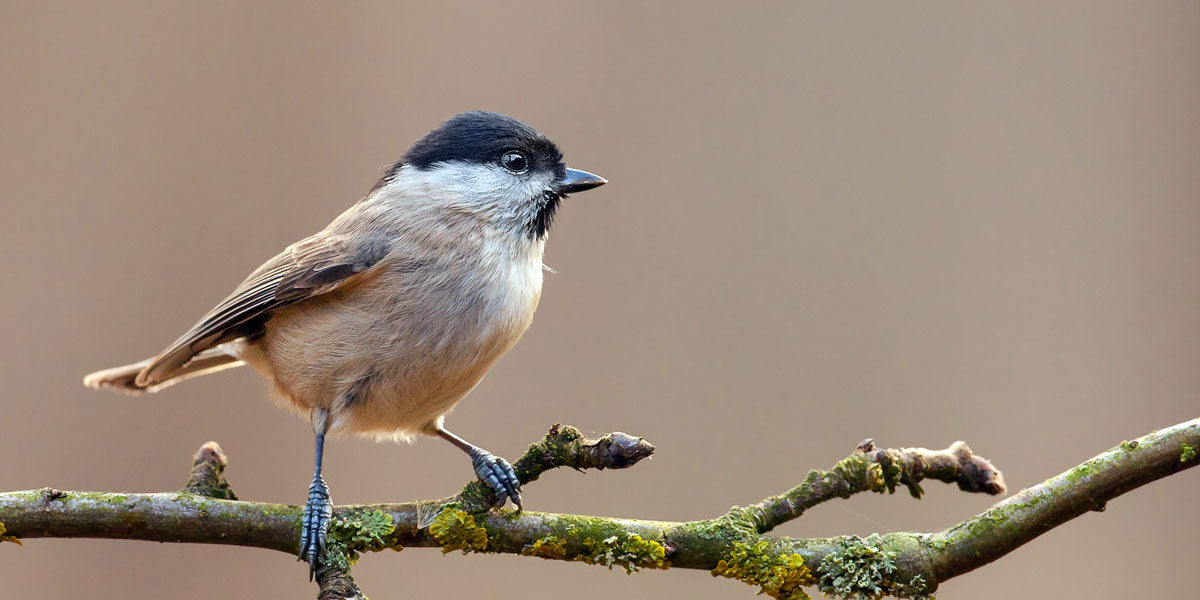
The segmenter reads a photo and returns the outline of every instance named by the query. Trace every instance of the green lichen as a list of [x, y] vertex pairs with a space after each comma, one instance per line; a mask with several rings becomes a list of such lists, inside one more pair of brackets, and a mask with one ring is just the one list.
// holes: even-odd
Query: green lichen
[[485, 527], [477, 525], [473, 516], [465, 511], [456, 509], [444, 509], [435, 519], [428, 530], [441, 545], [443, 554], [456, 550], [460, 550], [465, 554], [469, 552], [481, 552], [486, 550], [488, 543], [487, 531]]
[[194, 509], [202, 516], [208, 516], [208, 510], [211, 506], [211, 502], [209, 498], [202, 496], [198, 496], [189, 492], [180, 492], [172, 498], [172, 501], [180, 503], [190, 508]]
[[862, 453], [862, 459], [870, 461], [868, 468], [868, 487], [871, 491], [893, 493], [899, 485], [904, 485], [914, 499], [920, 499], [925, 491], [909, 472], [907, 463], [901, 460], [897, 460], [892, 451], [878, 451], [874, 453]]
[[379, 510], [361, 512], [347, 517], [334, 519], [330, 525], [325, 552], [321, 559], [325, 565], [338, 567], [345, 570], [358, 561], [362, 552], [375, 552], [389, 547], [399, 550], [400, 548], [389, 540], [389, 536], [394, 532], [395, 526], [392, 516]]
[[618, 534], [599, 540], [590, 537], [583, 540], [586, 552], [579, 555], [577, 559], [586, 563], [605, 565], [611, 570], [614, 565], [622, 566], [629, 575], [644, 568], [665, 569], [669, 567], [669, 563], [665, 560], [665, 546], [653, 540], [646, 540], [637, 535]]
[[66, 498], [76, 500], [86, 500], [100, 503], [116, 505], [123, 505], [127, 503], [129, 498], [127, 494], [97, 492], [70, 492]]
[[278, 504], [272, 505], [263, 505], [261, 508], [263, 515], [271, 517], [288, 517], [296, 519], [295, 526], [299, 528], [303, 510], [302, 507]]
[[926, 538], [925, 543], [929, 546], [937, 550], [942, 551], [949, 547], [951, 545], [951, 541], [945, 537], [940, 535]]
[[474, 480], [464, 485], [457, 496], [460, 500], [459, 503], [468, 513], [479, 513], [486, 512], [491, 509], [495, 501], [495, 492], [490, 488], [478, 480]]
[[837, 548], [823, 559], [818, 569], [821, 591], [852, 600], [873, 600], [879, 598], [889, 591], [895, 583], [890, 580], [896, 570], [893, 555], [882, 548], [881, 539], [876, 533], [864, 539], [855, 537], [844, 538], [838, 541]]
[[906, 486], [912, 496], [920, 500], [924, 490], [910, 476], [904, 462], [895, 460], [889, 452], [885, 451], [856, 453], [840, 461], [824, 476], [835, 481], [848, 482], [851, 487], [846, 489], [842, 497], [848, 497], [857, 490], [865, 490], [880, 493], [894, 493], [899, 484]]
[[514, 466], [520, 476], [530, 477], [529, 481], [536, 480], [538, 474], [556, 467], [570, 464], [571, 453], [576, 447], [576, 443], [585, 438], [579, 430], [570, 426], [555, 426], [543, 440], [531, 445]]
[[[862, 453], [856, 453], [836, 463], [823, 477], [828, 480], [851, 483], [853, 487], [861, 485], [872, 491], [882, 492], [886, 490], [886, 479], [881, 466]], [[841, 495], [847, 497], [854, 493], [854, 489], [846, 488]]]
[[0, 522], [0, 544], [6, 541], [14, 543], [18, 545], [23, 545], [19, 538], [15, 536], [9, 535], [5, 535], [7, 530], [4, 524]]
[[[943, 550], [951, 544], [965, 537], [980, 539], [987, 539], [998, 535], [1005, 536], [1017, 534], [1028, 515], [1040, 504], [1055, 501], [1058, 493], [1052, 489], [1033, 489], [1014, 497], [1010, 501], [993, 506], [984, 512], [952, 527], [947, 536], [939, 535], [925, 538], [922, 543], [937, 550]], [[1059, 485], [1056, 478], [1049, 481], [1055, 485]], [[1070, 476], [1063, 479], [1071, 480]], [[1078, 474], [1074, 477], [1084, 477]]]
[[[518, 541], [514, 539], [512, 534], [502, 526], [494, 526], [486, 520], [482, 520], [481, 522], [487, 536], [486, 552], [503, 552], [508, 549], [517, 547], [521, 545]], [[517, 511], [504, 511], [493, 515], [512, 523], [516, 522], [511, 518]]]
[[1065, 474], [1064, 478], [1069, 483], [1074, 484], [1087, 479], [1093, 475], [1096, 470], [1091, 461], [1082, 464], [1072, 469]]
[[770, 551], [768, 542], [764, 540], [749, 546], [741, 542], [734, 542], [732, 551], [711, 571], [712, 575], [736, 579], [751, 585], [760, 587], [760, 593], [776, 598], [790, 600], [809, 600], [809, 595], [803, 591], [803, 586], [812, 585], [817, 582], [800, 554], [779, 554]]
[[25, 502], [35, 502], [44, 500], [49, 501], [53, 500], [48, 496], [55, 491], [47, 488], [42, 489], [6, 492], [3, 495], [7, 498], [18, 500]]
[[933, 596], [923, 592], [929, 586], [922, 575], [918, 574], [913, 576], [907, 584], [897, 583], [893, 585], [890, 593], [894, 596], [911, 600], [933, 600]]
[[1186, 463], [1196, 458], [1197, 454], [1197, 450], [1193, 447], [1186, 444], [1183, 444], [1181, 449], [1180, 460], [1181, 463]]
[[521, 554], [528, 556], [535, 556], [550, 559], [563, 559], [566, 555], [566, 548], [565, 541], [555, 536], [551, 535], [536, 540], [532, 545], [528, 545], [522, 549]]
[[199, 485], [189, 486], [179, 491], [183, 493], [223, 500], [239, 500], [227, 481], [222, 480], [217, 486], [205, 485]]
[[593, 517], [569, 515], [561, 515], [556, 517], [551, 525], [551, 533], [567, 541], [569, 546], [581, 547], [586, 539], [600, 540], [615, 536], [627, 535], [622, 527], [608, 519]]
[[[726, 536], [731, 534], [729, 524], [720, 522], [720, 518], [692, 523], [684, 523], [675, 534], [678, 536], [685, 534], [696, 537], [702, 540], [709, 541], [721, 540]], [[742, 537], [739, 532], [738, 537]]]
[[[543, 541], [547, 551], [561, 543], [564, 558], [608, 566], [621, 565], [629, 574], [644, 568], [667, 569], [670, 563], [665, 560], [666, 549], [660, 542], [627, 532], [619, 523], [604, 518], [568, 515], [559, 515], [549, 524], [551, 534], [535, 542], [534, 546]], [[532, 551], [532, 547], [527, 547], [526, 551]]]
[[[734, 542], [744, 540], [758, 534], [757, 524], [754, 518], [754, 511], [740, 507], [733, 507], [726, 514], [714, 519], [690, 522], [679, 524], [671, 529], [669, 537], [673, 540], [680, 540], [689, 545], [699, 542], [706, 546], [715, 546], [724, 547]], [[713, 559], [720, 559], [718, 555]]]

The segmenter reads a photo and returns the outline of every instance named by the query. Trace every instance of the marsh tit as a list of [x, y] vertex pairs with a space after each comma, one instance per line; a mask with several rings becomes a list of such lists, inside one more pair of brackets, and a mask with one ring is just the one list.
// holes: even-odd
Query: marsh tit
[[247, 364], [271, 381], [276, 402], [310, 419], [315, 433], [315, 470], [302, 520], [300, 558], [309, 562], [310, 579], [324, 550], [333, 505], [321, 471], [325, 434], [350, 433], [381, 439], [411, 439], [416, 433], [441, 437], [470, 455], [477, 476], [494, 491], [499, 506], [508, 498], [520, 509], [520, 486], [511, 464], [445, 429], [443, 419], [528, 328], [538, 303], [543, 283], [543, 250], [554, 215], [566, 195], [602, 186], [607, 180], [588, 172], [567, 168], [556, 145], [529, 125], [500, 114], [479, 111], [458, 114], [411, 146], [365, 197], [316, 234], [296, 242], [257, 269], [194, 326], [152, 359], [87, 375], [85, 385], [131, 393], [152, 392], [193, 377]]

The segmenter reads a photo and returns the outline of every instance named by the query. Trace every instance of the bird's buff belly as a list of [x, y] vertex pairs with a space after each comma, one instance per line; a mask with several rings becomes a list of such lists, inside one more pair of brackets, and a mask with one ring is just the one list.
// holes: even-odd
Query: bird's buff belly
[[379, 438], [406, 439], [419, 432], [431, 433], [431, 427], [476, 385], [501, 355], [515, 344], [527, 326], [529, 319], [521, 319], [509, 326], [474, 327], [475, 331], [413, 331], [411, 323], [399, 337], [395, 326], [363, 327], [361, 323], [345, 323], [342, 314], [310, 309], [277, 315], [253, 351], [260, 356], [245, 359], [274, 383], [273, 398], [282, 405], [306, 416], [315, 406], [330, 409], [331, 433], [347, 433]]

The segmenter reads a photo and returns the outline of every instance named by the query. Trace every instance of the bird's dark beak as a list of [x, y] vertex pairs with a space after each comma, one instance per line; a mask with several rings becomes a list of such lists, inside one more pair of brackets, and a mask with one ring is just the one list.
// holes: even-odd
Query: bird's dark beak
[[572, 193], [585, 191], [598, 187], [607, 183], [607, 180], [597, 175], [585, 171], [567, 168], [564, 178], [557, 183], [555, 188], [558, 193]]

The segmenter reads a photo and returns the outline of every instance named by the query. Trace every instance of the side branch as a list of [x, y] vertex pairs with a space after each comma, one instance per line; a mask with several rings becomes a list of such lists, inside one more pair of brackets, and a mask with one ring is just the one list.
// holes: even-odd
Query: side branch
[[227, 500], [238, 500], [229, 484], [223, 477], [223, 473], [228, 464], [227, 458], [217, 443], [211, 441], [202, 445], [193, 458], [193, 465], [187, 482], [181, 492], [194, 495]]
[[804, 482], [780, 495], [771, 497], [743, 510], [753, 519], [757, 533], [765, 533], [785, 522], [798, 517], [808, 508], [835, 498], [849, 498], [852, 494], [868, 491], [893, 493], [898, 485], [904, 485], [913, 497], [919, 499], [923, 493], [920, 483], [924, 478], [955, 484], [963, 491], [999, 495], [1005, 493], [1006, 488], [1002, 474], [987, 459], [974, 455], [965, 442], [957, 441], [946, 450], [935, 451], [922, 448], [876, 449], [871, 438], [860, 443], [857, 453], [840, 462], [830, 471], [810, 471]]

